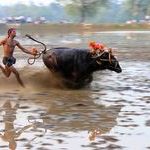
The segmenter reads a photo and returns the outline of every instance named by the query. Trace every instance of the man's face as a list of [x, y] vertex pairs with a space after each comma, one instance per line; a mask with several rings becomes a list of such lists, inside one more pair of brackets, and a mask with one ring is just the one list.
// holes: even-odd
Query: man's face
[[11, 32], [11, 36], [15, 37], [16, 35], [16, 30], [14, 28]]

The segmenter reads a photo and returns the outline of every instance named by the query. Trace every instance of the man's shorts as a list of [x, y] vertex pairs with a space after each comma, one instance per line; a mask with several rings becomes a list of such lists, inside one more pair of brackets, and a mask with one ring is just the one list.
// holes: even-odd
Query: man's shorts
[[12, 57], [3, 57], [3, 63], [4, 65], [9, 67], [16, 63], [16, 58]]

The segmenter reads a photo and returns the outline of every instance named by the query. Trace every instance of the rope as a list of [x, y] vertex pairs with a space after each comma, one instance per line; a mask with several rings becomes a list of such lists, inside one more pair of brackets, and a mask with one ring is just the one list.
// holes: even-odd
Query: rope
[[[32, 37], [28, 34], [25, 35], [25, 36], [34, 41], [43, 45], [44, 49], [36, 55], [32, 57], [29, 57], [27, 63], [28, 61], [28, 64], [32, 65], [36, 62], [34, 61], [39, 58], [42, 54], [46, 53], [47, 48], [45, 44], [44, 43], [37, 40]], [[32, 61], [31, 62], [31, 60], [32, 60]]]
[[44, 47], [44, 51], [43, 49], [42, 53], [45, 53], [47, 48], [45, 44], [44, 43], [37, 40], [32, 37], [28, 34], [25, 35], [25, 36], [34, 41], [43, 45]]
[[96, 54], [98, 55], [91, 57], [94, 58], [99, 58], [100, 61], [97, 60], [98, 64], [101, 64], [100, 60], [101, 61], [109, 61], [111, 65], [112, 62], [116, 62], [115, 61], [111, 59], [112, 52], [112, 48], [109, 48], [108, 51], [108, 55], [109, 53], [108, 59], [104, 59], [100, 57], [107, 51], [103, 51], [102, 53]]
[[[29, 63], [27, 64], [33, 65], [34, 64], [36, 59], [37, 59], [41, 56], [42, 52], [41, 51], [38, 55], [31, 57], [29, 57], [27, 61]], [[31, 60], [32, 60], [32, 61], [31, 62]]]
[[111, 65], [112, 62], [111, 56], [112, 54], [112, 48], [107, 49], [109, 50], [109, 61]]

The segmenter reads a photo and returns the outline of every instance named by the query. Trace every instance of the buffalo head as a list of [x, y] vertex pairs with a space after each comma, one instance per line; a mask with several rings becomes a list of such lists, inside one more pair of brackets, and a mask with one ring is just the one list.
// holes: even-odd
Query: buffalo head
[[110, 69], [108, 70], [114, 71], [118, 73], [121, 73], [122, 71], [121, 67], [120, 66], [118, 61], [112, 53], [112, 52], [110, 49], [109, 51], [105, 51], [100, 54], [97, 54], [99, 55], [93, 57], [93, 58], [100, 67], [101, 68], [106, 69]]

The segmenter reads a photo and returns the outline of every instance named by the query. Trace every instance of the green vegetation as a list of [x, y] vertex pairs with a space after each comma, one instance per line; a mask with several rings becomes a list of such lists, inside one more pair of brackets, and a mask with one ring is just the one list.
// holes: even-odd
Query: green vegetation
[[34, 5], [36, 4], [31, 3], [31, 5], [18, 4], [11, 6], [0, 6], [0, 18], [5, 17], [12, 16], [10, 17], [19, 16], [23, 16], [27, 17], [29, 16], [35, 19], [42, 16], [44, 17], [51, 22], [60, 22], [60, 21], [76, 23], [123, 23], [128, 20], [141, 20], [145, 19], [145, 16], [150, 16], [150, 0], [97, 0], [56, 0], [56, 2], [52, 3], [47, 6], [42, 5], [40, 6]]
[[123, 4], [125, 7], [124, 6], [125, 10], [124, 9], [125, 13], [126, 13], [130, 16], [131, 20], [132, 18], [137, 19], [143, 18], [145, 16], [150, 15], [150, 0], [125, 0]]
[[[77, 21], [81, 23], [85, 22], [89, 20], [91, 20], [89, 19], [93, 17], [98, 13], [100, 13], [100, 11], [108, 6], [108, 1], [110, 0], [70, 0], [70, 3], [66, 4], [65, 8], [67, 13], [68, 14], [69, 14], [76, 18], [76, 16], [78, 20]], [[65, 0], [57, 0], [60, 2], [65, 2]]]

